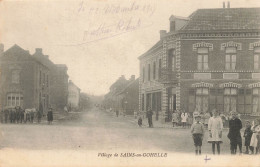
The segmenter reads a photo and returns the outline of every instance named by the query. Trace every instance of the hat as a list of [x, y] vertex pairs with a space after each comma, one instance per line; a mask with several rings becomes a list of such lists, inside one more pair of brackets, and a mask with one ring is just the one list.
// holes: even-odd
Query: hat
[[200, 117], [202, 116], [198, 113], [200, 112], [194, 112], [193, 114], [194, 118], [199, 117]]

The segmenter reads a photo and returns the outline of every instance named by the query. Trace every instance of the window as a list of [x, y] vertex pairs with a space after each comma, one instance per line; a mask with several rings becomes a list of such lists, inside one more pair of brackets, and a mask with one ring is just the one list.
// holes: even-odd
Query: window
[[151, 74], [150, 68], [150, 64], [148, 64], [148, 81], [150, 81], [150, 72]]
[[155, 81], [156, 77], [156, 62], [154, 62], [153, 65], [153, 78]]
[[16, 70], [13, 70], [12, 72], [12, 76], [11, 80], [12, 78], [12, 83], [15, 84], [19, 84], [20, 82], [20, 71]]
[[23, 107], [23, 95], [20, 93], [8, 93], [7, 96], [7, 106], [12, 107], [19, 106]]
[[144, 111], [144, 103], [145, 105], [144, 100], [144, 94], [142, 94], [142, 111]]
[[143, 67], [143, 83], [145, 80], [145, 67]]
[[39, 77], [39, 84], [41, 87], [41, 76], [42, 74], [40, 70]]
[[227, 48], [226, 49], [225, 65], [225, 69], [228, 70], [235, 70], [236, 68], [236, 48], [234, 47], [229, 47]]
[[224, 91], [224, 112], [229, 113], [231, 111], [237, 111], [236, 107], [237, 103], [237, 88], [225, 88]]
[[208, 48], [198, 48], [197, 53], [198, 51], [198, 61], [197, 59], [198, 70], [207, 70], [209, 68], [208, 65]]
[[159, 59], [159, 63], [158, 67], [159, 65], [158, 72], [158, 78], [161, 78], [161, 68], [162, 66], [161, 59]]
[[48, 75], [46, 75], [46, 86], [49, 87], [49, 84]]
[[204, 113], [208, 111], [208, 107], [209, 103], [208, 105], [209, 95], [209, 88], [205, 88], [206, 87], [202, 88], [197, 88], [196, 91], [196, 110], [200, 112], [203, 112]]
[[258, 112], [259, 114], [260, 110], [260, 88], [253, 88], [253, 113], [257, 113]]
[[259, 69], [260, 59], [260, 47], [255, 47], [254, 50], [254, 68], [255, 70]]
[[168, 68], [172, 71], [176, 70], [175, 69], [175, 50], [171, 50], [169, 51], [168, 60]]
[[259, 69], [259, 55], [256, 55], [255, 53], [254, 58], [254, 68], [255, 70]]

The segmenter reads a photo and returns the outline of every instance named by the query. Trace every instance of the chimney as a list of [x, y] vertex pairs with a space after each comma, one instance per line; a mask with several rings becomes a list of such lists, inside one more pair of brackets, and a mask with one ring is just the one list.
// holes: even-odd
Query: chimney
[[42, 48], [36, 48], [35, 51], [36, 54], [42, 54]]
[[4, 50], [4, 44], [0, 43], [0, 56], [3, 54]]
[[160, 30], [160, 39], [162, 39], [166, 34], [166, 30]]
[[225, 8], [225, 2], [223, 2], [223, 8]]
[[228, 0], [227, 8], [230, 8], [230, 2]]

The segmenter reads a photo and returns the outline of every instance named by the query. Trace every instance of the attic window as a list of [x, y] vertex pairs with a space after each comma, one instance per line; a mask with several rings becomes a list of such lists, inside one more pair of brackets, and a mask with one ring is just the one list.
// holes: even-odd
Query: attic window
[[171, 21], [170, 24], [170, 30], [171, 32], [175, 31], [175, 21]]

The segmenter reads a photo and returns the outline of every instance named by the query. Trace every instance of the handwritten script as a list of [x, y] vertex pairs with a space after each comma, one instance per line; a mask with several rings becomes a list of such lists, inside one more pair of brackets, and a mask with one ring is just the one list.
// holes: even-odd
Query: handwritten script
[[72, 45], [81, 45], [99, 41], [103, 40], [117, 36], [151, 26], [154, 23], [150, 20], [151, 16], [155, 13], [156, 9], [156, 4], [147, 4], [147, 1], [122, 1], [122, 3], [105, 3], [89, 4], [85, 1], [81, 1], [78, 5], [76, 12], [77, 17], [84, 18], [86, 22], [85, 25], [86, 25], [82, 33], [82, 39], [77, 43]]

